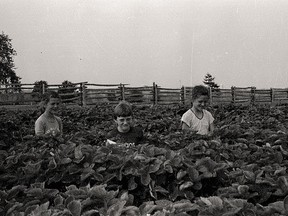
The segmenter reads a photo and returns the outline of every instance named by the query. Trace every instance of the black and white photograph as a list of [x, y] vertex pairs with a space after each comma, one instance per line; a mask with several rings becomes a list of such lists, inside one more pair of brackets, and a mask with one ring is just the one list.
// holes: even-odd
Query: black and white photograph
[[0, 0], [0, 216], [223, 216], [284, 216], [288, 214], [288, 0]]

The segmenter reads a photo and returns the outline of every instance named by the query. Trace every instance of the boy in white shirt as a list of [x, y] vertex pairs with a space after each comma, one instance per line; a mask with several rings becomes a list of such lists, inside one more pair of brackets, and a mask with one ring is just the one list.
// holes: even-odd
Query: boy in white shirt
[[35, 125], [35, 135], [38, 136], [46, 136], [44, 137], [51, 136], [61, 136], [62, 134], [63, 127], [62, 125], [62, 121], [59, 117], [55, 115], [58, 111], [60, 102], [60, 98], [57, 92], [52, 91], [45, 93], [45, 94], [42, 100], [43, 103], [45, 108], [45, 112], [36, 120]]
[[192, 94], [192, 108], [185, 112], [182, 117], [181, 120], [182, 130], [185, 131], [193, 131], [201, 135], [212, 135], [214, 130], [214, 119], [211, 113], [205, 109], [208, 103], [209, 99], [209, 93], [208, 89], [204, 86], [200, 85], [193, 87]]

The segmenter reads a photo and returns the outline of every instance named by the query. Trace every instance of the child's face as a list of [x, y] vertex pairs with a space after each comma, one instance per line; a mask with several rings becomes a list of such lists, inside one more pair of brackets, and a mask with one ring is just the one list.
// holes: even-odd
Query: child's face
[[58, 110], [60, 103], [60, 99], [58, 98], [50, 98], [49, 102], [47, 103], [45, 111], [51, 113], [51, 114], [55, 114]]
[[197, 111], [201, 111], [201, 113], [203, 109], [207, 106], [209, 98], [207, 97], [209, 96], [202, 95], [198, 97], [193, 101], [193, 106]]
[[124, 117], [120, 116], [121, 117], [117, 117], [114, 121], [116, 122], [118, 131], [121, 132], [125, 133], [129, 131], [133, 124], [133, 117], [131, 116]]

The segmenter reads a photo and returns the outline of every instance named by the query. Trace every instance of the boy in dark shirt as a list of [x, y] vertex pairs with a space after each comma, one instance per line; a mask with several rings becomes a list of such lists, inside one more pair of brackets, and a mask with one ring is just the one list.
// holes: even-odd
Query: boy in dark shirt
[[116, 127], [111, 131], [107, 134], [107, 142], [110, 144], [114, 144], [116, 143], [119, 144], [127, 146], [125, 147], [134, 146], [144, 141], [143, 133], [142, 129], [138, 127], [134, 127], [134, 122], [132, 109], [131, 105], [127, 102], [126, 101], [122, 101], [115, 107], [114, 112], [114, 120], [116, 124]]

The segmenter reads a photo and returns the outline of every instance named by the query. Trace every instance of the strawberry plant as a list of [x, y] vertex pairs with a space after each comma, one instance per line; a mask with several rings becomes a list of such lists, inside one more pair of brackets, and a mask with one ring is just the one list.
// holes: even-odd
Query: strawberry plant
[[13, 110], [1, 109], [0, 142], [0, 215], [120, 215], [224, 215], [288, 215], [288, 176], [286, 168], [288, 163], [287, 127], [288, 111], [286, 106], [279, 107], [257, 106], [252, 107], [227, 105], [209, 108], [215, 117], [216, 133], [211, 137], [182, 133], [179, 126], [181, 111], [189, 108], [183, 106], [133, 107], [137, 124], [142, 126], [146, 136], [146, 143], [130, 148], [118, 145], [106, 145], [105, 134], [113, 128], [112, 107], [108, 105], [83, 108], [62, 108], [59, 113], [63, 121], [65, 135], [61, 138], [44, 138], [34, 137], [34, 122], [39, 114], [38, 110]]

